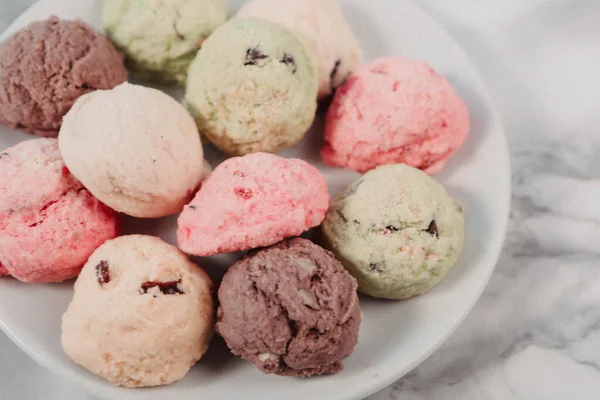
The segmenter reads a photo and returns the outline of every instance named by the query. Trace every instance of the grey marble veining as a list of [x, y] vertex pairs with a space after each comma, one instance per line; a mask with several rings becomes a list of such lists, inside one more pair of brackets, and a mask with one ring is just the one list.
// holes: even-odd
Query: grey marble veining
[[[371, 396], [368, 400], [499, 400], [503, 399], [546, 400], [558, 399], [600, 400], [600, 2], [593, 0], [420, 0], [420, 4], [455, 36], [472, 58], [488, 85], [503, 118], [511, 149], [513, 180], [513, 206], [506, 244], [497, 268], [483, 296], [467, 319], [444, 345], [418, 368], [389, 387]], [[91, 399], [31, 361], [0, 333], [0, 397], [19, 399]], [[0, 0], [0, 31], [26, 8], [34, 0]]]
[[600, 3], [596, 1], [490, 0], [460, 2], [427, 0], [419, 3], [446, 26], [465, 48], [484, 77], [500, 110], [510, 143], [513, 185], [512, 209], [509, 229], [502, 257], [483, 296], [465, 322], [442, 348], [409, 375], [369, 399], [373, 400], [478, 399], [574, 399], [600, 399], [600, 68]]

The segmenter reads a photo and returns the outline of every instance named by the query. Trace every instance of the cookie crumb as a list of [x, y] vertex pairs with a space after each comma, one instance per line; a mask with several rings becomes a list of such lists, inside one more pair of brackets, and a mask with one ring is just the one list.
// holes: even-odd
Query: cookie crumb
[[141, 294], [146, 294], [148, 290], [154, 287], [158, 287], [161, 292], [166, 295], [180, 295], [185, 293], [176, 286], [182, 281], [180, 280], [177, 281], [161, 282], [156, 282], [152, 281], [144, 282], [141, 286]]

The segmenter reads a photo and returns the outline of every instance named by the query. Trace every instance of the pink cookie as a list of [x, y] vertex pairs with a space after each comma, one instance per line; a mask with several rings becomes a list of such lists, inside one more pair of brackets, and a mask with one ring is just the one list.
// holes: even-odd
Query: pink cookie
[[118, 215], [90, 194], [75, 177], [70, 174], [60, 155], [57, 139], [35, 139], [23, 142], [0, 153], [0, 248], [0, 261], [9, 274], [22, 281], [34, 283], [63, 281], [77, 275], [90, 254], [106, 240], [117, 236], [119, 225]]
[[285, 238], [296, 236], [321, 223], [329, 204], [327, 184], [324, 178], [316, 168], [299, 159], [287, 159], [264, 153], [255, 153], [241, 157], [230, 158], [218, 166], [205, 182], [191, 203], [185, 207], [178, 220], [178, 240], [180, 248], [187, 253], [204, 256], [237, 251], [271, 245]]
[[0, 277], [4, 276], [8, 276], [9, 274], [5, 267], [0, 263]]
[[469, 128], [469, 116], [467, 107], [449, 83], [424, 62], [401, 58], [382, 57], [360, 67], [355, 72], [336, 93], [327, 115], [325, 131], [325, 145], [321, 152], [322, 158], [327, 164], [354, 170], [362, 173], [380, 165], [402, 163], [421, 169], [430, 174], [438, 172], [466, 139]]

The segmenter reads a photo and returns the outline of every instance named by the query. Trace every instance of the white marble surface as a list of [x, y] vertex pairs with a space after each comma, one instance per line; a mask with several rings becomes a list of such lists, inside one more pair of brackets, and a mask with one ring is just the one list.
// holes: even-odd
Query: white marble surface
[[[484, 295], [466, 321], [443, 347], [409, 375], [368, 399], [373, 400], [484, 400], [519, 399], [528, 400], [600, 400], [600, 0], [420, 0], [420, 4], [449, 30], [465, 48], [486, 80], [502, 115], [510, 142], [513, 168], [513, 210], [504, 253]], [[0, 333], [0, 399], [92, 399], [82, 392], [32, 362]], [[13, 19], [34, 0], [0, 0], [0, 32]]]

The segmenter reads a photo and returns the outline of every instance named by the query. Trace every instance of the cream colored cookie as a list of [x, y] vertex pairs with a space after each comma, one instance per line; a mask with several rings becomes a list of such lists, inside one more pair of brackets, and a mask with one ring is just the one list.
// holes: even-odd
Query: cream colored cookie
[[72, 360], [94, 373], [119, 386], [140, 387], [168, 384], [183, 378], [196, 361], [205, 353], [213, 333], [214, 311], [212, 282], [205, 272], [174, 247], [153, 236], [130, 235], [108, 241], [94, 252], [84, 267], [75, 284], [74, 296], [62, 320], [62, 345], [65, 352]]
[[78, 178], [91, 193], [108, 206], [122, 213], [141, 218], [156, 218], [179, 212], [193, 195], [203, 177], [203, 150], [198, 131], [191, 116], [177, 101], [160, 91], [146, 87], [124, 83], [111, 90], [94, 92], [80, 98], [66, 116], [60, 131], [59, 146], [66, 165], [74, 176]]

